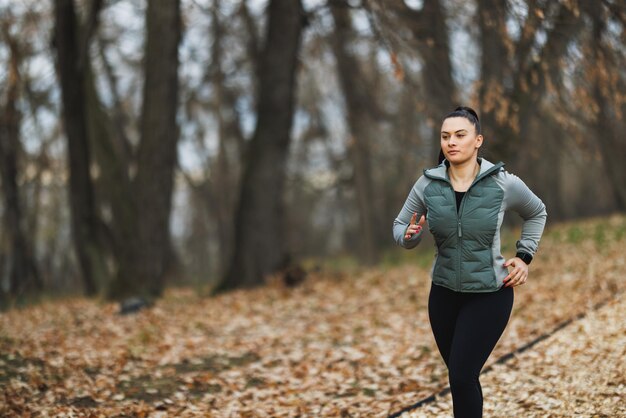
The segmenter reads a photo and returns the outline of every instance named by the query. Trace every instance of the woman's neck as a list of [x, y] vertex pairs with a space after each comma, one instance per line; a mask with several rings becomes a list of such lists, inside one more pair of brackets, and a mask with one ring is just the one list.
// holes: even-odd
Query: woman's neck
[[480, 169], [480, 166], [475, 158], [473, 158], [459, 164], [450, 164], [448, 171], [449, 176], [455, 190], [460, 191], [465, 191], [476, 177]]

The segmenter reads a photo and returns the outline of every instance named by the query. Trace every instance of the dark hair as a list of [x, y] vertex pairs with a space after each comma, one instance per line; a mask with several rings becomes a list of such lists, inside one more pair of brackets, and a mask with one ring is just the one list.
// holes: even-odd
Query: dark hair
[[453, 117], [463, 117], [467, 119], [475, 126], [477, 135], [481, 133], [481, 128], [479, 119], [477, 114], [472, 108], [465, 106], [459, 106], [453, 111], [446, 115], [443, 120]]
[[[469, 120], [474, 126], [477, 134], [481, 134], [481, 127], [479, 119], [477, 114], [475, 110], [469, 107], [465, 106], [459, 106], [451, 112], [444, 116], [443, 120], [453, 117], [463, 117]], [[445, 158], [442, 150], [440, 150], [438, 161], [439, 165]]]

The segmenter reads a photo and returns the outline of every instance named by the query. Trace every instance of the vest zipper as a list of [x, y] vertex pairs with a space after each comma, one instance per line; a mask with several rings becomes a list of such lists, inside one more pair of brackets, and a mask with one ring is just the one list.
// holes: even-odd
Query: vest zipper
[[[457, 220], [458, 236], [459, 240], [458, 245], [458, 264], [457, 287], [458, 291], [461, 291], [461, 278], [462, 256], [462, 244], [463, 240], [462, 225], [462, 218], [464, 206], [465, 202], [468, 197], [470, 191], [475, 184], [483, 178], [487, 176], [483, 175], [482, 177], [479, 173], [470, 185], [462, 198], [457, 215]], [[453, 199], [455, 192], [452, 183], [448, 181], [452, 190], [453, 194]]]
[[[470, 186], [461, 200], [458, 210], [457, 215], [458, 237], [459, 238], [457, 247], [458, 249], [458, 258], [457, 281], [457, 291], [461, 291], [461, 279], [462, 257], [462, 223], [461, 221], [462, 217], [462, 213], [467, 195], [471, 187]], [[450, 183], [454, 198], [455, 191]]]

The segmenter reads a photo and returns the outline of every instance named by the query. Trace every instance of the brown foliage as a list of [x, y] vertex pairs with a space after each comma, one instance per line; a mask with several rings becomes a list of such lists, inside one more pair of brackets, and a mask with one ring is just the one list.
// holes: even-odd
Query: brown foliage
[[[426, 307], [429, 286], [428, 269], [409, 265], [385, 270], [382, 266], [339, 278], [328, 273], [311, 274], [300, 287], [289, 289], [277, 285], [249, 291], [239, 291], [213, 298], [201, 298], [188, 290], [171, 290], [153, 308], [132, 316], [118, 316], [114, 304], [100, 304], [84, 299], [49, 302], [31, 308], [9, 312], [0, 317], [0, 416], [34, 416], [44, 412], [49, 416], [197, 416], [240, 417], [345, 416], [362, 417], [385, 416], [435, 392], [447, 385], [447, 375], [430, 330]], [[624, 303], [610, 302], [603, 308], [575, 322], [533, 348], [482, 375], [488, 416], [573, 416], [575, 412], [616, 416], [624, 409], [615, 398], [624, 395], [624, 373], [609, 367], [624, 357]], [[486, 365], [566, 320], [591, 309], [597, 302], [619, 299], [626, 287], [623, 279], [626, 269], [623, 247], [626, 236], [626, 217], [615, 217], [548, 228], [526, 284], [515, 289], [515, 304], [511, 322]], [[450, 398], [405, 415], [410, 416], [449, 416]]]

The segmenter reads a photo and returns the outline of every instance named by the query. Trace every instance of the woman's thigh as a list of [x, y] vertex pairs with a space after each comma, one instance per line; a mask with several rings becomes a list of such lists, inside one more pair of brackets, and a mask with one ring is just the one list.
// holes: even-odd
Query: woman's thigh
[[489, 293], [473, 294], [466, 299], [458, 313], [455, 325], [454, 334], [450, 350], [450, 369], [463, 370], [467, 373], [477, 376], [502, 334], [509, 320], [514, 300], [514, 289], [504, 287], [497, 291]]
[[462, 299], [460, 294], [444, 287], [432, 283], [428, 301], [428, 310], [429, 318], [433, 334], [440, 353], [446, 365], [448, 366], [450, 353], [458, 315], [461, 308]]

